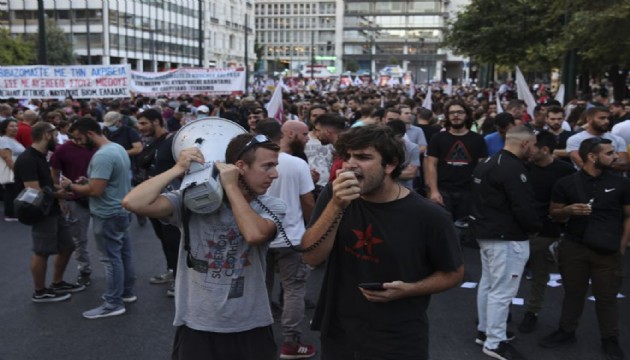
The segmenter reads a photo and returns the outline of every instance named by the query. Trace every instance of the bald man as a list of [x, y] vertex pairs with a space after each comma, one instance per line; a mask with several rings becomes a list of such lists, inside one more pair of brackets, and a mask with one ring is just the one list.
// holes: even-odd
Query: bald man
[[16, 140], [22, 144], [26, 148], [30, 147], [33, 142], [31, 135], [31, 127], [37, 122], [39, 117], [37, 113], [31, 110], [27, 110], [23, 113], [22, 120], [18, 124], [18, 132], [16, 136]]
[[281, 151], [301, 158], [306, 161], [306, 158], [304, 154], [305, 146], [309, 138], [308, 135], [308, 126], [303, 122], [296, 120], [291, 120], [284, 123], [281, 128], [282, 136], [280, 143]]

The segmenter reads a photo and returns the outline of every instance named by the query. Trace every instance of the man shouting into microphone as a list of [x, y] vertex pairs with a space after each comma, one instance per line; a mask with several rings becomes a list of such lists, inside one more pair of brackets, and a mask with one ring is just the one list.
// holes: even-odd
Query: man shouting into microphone
[[438, 293], [455, 286], [462, 280], [464, 272], [456, 234], [448, 212], [397, 183], [396, 179], [401, 172], [404, 155], [403, 145], [388, 127], [369, 125], [351, 129], [341, 134], [335, 146], [338, 155], [345, 159], [343, 166], [334, 182], [325, 188], [320, 195], [309, 227], [302, 239], [303, 248], [315, 248], [303, 254], [305, 262], [314, 266], [328, 259], [327, 269], [312, 327], [321, 331], [322, 360], [337, 359], [428, 359], [428, 322], [426, 312], [431, 294]]

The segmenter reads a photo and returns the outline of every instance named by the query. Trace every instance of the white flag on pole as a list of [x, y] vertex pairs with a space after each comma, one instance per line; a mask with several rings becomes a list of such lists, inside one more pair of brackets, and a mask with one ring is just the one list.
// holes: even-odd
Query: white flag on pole
[[282, 90], [285, 85], [281, 77], [277, 84], [271, 99], [265, 106], [269, 116], [275, 119], [281, 123], [283, 123], [284, 119], [284, 114], [282, 96]]
[[415, 97], [416, 91], [415, 86], [413, 80], [413, 79], [410, 80], [409, 89], [409, 98], [412, 99]]
[[565, 88], [564, 84], [560, 84], [559, 88], [556, 94], [555, 98], [563, 107], [564, 103], [565, 92]]
[[361, 77], [357, 75], [354, 80], [354, 84], [355, 86], [359, 86], [363, 84], [363, 81], [359, 78]]
[[429, 86], [424, 100], [422, 104], [422, 107], [429, 110], [432, 110], [432, 91], [431, 86]]
[[451, 96], [453, 95], [453, 90], [452, 79], [449, 78], [446, 80], [447, 82], [446, 90], [445, 91], [446, 95]]
[[501, 106], [500, 96], [498, 94], [495, 96], [496, 100], [497, 114], [504, 112], [502, 105]]
[[530, 90], [519, 67], [516, 65], [516, 77], [517, 87], [518, 99], [523, 100], [527, 106], [527, 111], [533, 120], [534, 114], [534, 109], [536, 105], [535, 99]]

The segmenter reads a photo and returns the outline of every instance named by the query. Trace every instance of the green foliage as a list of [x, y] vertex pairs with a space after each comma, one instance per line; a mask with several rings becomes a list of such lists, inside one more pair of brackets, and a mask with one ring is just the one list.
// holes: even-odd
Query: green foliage
[[[77, 63], [73, 48], [73, 44], [69, 41], [64, 32], [53, 20], [47, 20], [46, 25], [47, 53], [47, 61], [49, 65], [71, 65]], [[27, 40], [34, 44], [38, 44], [38, 34], [30, 34]]]
[[70, 65], [76, 63], [76, 58], [74, 54], [73, 45], [68, 39], [62, 29], [53, 21], [49, 20], [46, 24], [47, 50], [48, 64], [53, 65]]
[[354, 60], [349, 60], [351, 61], [344, 62], [344, 64], [347, 72], [348, 71], [349, 71], [353, 73], [356, 73], [360, 68], [359, 64]]
[[583, 67], [596, 72], [601, 72], [613, 65], [621, 65], [630, 63], [630, 30], [627, 20], [630, 16], [630, 1], [625, 0], [472, 0], [471, 4], [466, 7], [452, 23], [445, 42], [457, 52], [474, 58], [478, 61], [512, 66], [518, 65], [525, 70], [547, 70], [552, 67], [560, 65], [563, 54], [569, 49], [577, 49]]
[[254, 52], [256, 56], [256, 61], [254, 66], [254, 70], [257, 71], [262, 67], [262, 60], [264, 55], [265, 47], [261, 44], [256, 41], [255, 40], [254, 47]]
[[36, 56], [34, 43], [26, 41], [18, 37], [11, 36], [9, 30], [4, 28], [0, 28], [0, 62], [3, 66], [20, 65], [27, 65], [32, 64]]

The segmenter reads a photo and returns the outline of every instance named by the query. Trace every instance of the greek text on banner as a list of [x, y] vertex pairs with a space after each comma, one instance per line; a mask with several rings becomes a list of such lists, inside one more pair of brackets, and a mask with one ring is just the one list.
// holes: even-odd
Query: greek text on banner
[[138, 94], [149, 96], [156, 96], [160, 95], [173, 96], [177, 96], [185, 94], [194, 95], [218, 95], [243, 94], [245, 87], [245, 72], [243, 68], [233, 69], [182, 68], [163, 72], [132, 72], [131, 90]]
[[20, 66], [0, 67], [0, 98], [15, 98], [20, 99], [43, 98], [60, 98], [69, 97], [86, 99], [87, 98], [117, 98], [130, 96], [129, 88], [131, 71], [129, 65], [79, 65], [75, 66]]

